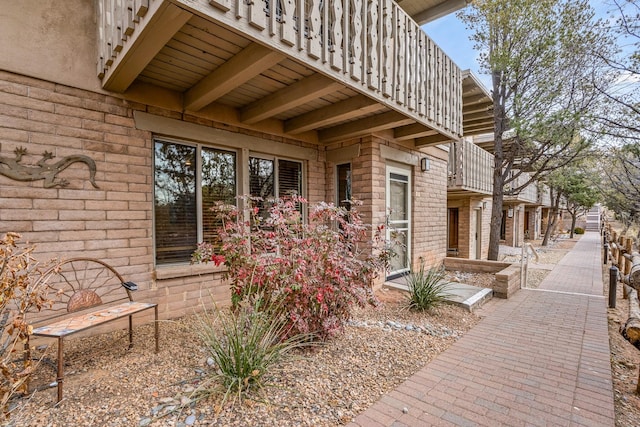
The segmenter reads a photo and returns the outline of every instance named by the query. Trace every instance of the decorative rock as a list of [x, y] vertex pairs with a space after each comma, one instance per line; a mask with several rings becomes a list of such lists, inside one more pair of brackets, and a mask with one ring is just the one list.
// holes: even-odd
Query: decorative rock
[[156, 415], [164, 408], [164, 405], [160, 405], [153, 407], [151, 410], [151, 415], [155, 416]]
[[191, 426], [195, 424], [196, 419], [195, 415], [191, 415], [186, 418], [185, 423], [187, 426]]
[[144, 418], [140, 421], [139, 426], [141, 427], [145, 427], [150, 425], [152, 421], [152, 419], [150, 418]]
[[214, 359], [210, 357], [208, 357], [206, 362], [208, 366], [213, 366], [215, 363]]

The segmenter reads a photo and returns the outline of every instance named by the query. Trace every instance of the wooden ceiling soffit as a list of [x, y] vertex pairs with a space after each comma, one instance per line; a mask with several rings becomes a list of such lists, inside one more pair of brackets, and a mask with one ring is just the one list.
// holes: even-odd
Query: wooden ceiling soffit
[[464, 103], [463, 110], [463, 114], [480, 113], [484, 113], [492, 115], [492, 111], [493, 102], [488, 102], [486, 103], [480, 103], [468, 104]]
[[136, 30], [137, 34], [135, 38], [130, 39], [125, 45], [105, 75], [102, 85], [104, 89], [120, 93], [124, 92], [160, 51], [187, 22], [191, 18], [192, 14], [168, 2], [154, 2], [159, 11], [150, 11], [146, 14], [152, 18], [144, 21], [144, 27]]
[[265, 47], [256, 43], [251, 43], [241, 51], [204, 78], [185, 94], [184, 110], [197, 111], [280, 62], [285, 58], [283, 54]]
[[412, 17], [420, 26], [443, 16], [450, 14], [466, 6], [468, 4], [467, 0], [446, 0], [437, 5], [414, 14]]
[[466, 122], [481, 119], [485, 121], [489, 121], [493, 122], [493, 116], [491, 113], [487, 112], [477, 112], [473, 113], [464, 114], [462, 119]]
[[384, 113], [354, 121], [323, 130], [319, 131], [319, 139], [320, 143], [330, 143], [380, 131], [406, 125], [414, 122], [415, 120], [395, 111], [391, 111]]
[[414, 144], [417, 148], [437, 145], [447, 143], [453, 140], [445, 136], [438, 134], [436, 135], [428, 136], [424, 137], [416, 138]]
[[494, 127], [492, 122], [490, 125], [481, 125], [483, 124], [472, 126], [465, 126], [464, 129], [464, 134], [465, 136], [482, 134], [486, 133], [490, 133], [494, 131]]
[[285, 133], [292, 134], [296, 134], [326, 126], [343, 121], [353, 119], [379, 110], [386, 107], [374, 100], [363, 95], [359, 95], [331, 105], [309, 112], [285, 121], [284, 126]]
[[478, 95], [464, 96], [464, 93], [463, 95], [463, 107], [470, 106], [470, 105], [482, 102], [483, 104], [487, 104], [487, 100], [491, 100], [492, 99], [486, 96], [488, 95], [482, 94]]
[[404, 126], [394, 129], [394, 138], [397, 140], [407, 140], [416, 138], [420, 137], [429, 136], [437, 134], [437, 131], [423, 125], [416, 123]]
[[288, 110], [304, 104], [315, 99], [339, 90], [343, 85], [320, 74], [314, 74], [265, 97], [243, 108], [240, 113], [240, 121], [250, 124], [256, 123], [265, 119], [276, 115]]

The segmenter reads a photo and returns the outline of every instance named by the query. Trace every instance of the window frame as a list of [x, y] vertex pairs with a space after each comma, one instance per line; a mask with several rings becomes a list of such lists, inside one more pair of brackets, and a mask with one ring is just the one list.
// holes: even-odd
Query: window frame
[[153, 172], [152, 195], [153, 211], [152, 215], [153, 239], [153, 257], [154, 265], [158, 268], [186, 265], [190, 261], [181, 261], [165, 263], [158, 263], [157, 254], [157, 247], [156, 210], [155, 206], [156, 196], [156, 184], [155, 180], [156, 164], [155, 147], [157, 142], [187, 146], [195, 148], [195, 197], [196, 201], [195, 205], [196, 229], [197, 242], [202, 242], [204, 237], [203, 213], [202, 174], [203, 161], [202, 156], [202, 149], [218, 150], [224, 152], [233, 153], [235, 157], [235, 197], [239, 196], [240, 180], [241, 173], [238, 168], [241, 155], [239, 150], [229, 147], [224, 147], [201, 143], [154, 135], [152, 139], [153, 145], [153, 156], [152, 160]]
[[[202, 155], [202, 149], [218, 150], [235, 154], [235, 191], [236, 197], [246, 194], [250, 194], [250, 182], [249, 159], [253, 157], [274, 162], [274, 197], [279, 197], [279, 161], [282, 160], [296, 163], [300, 165], [300, 186], [301, 192], [300, 196], [306, 198], [308, 187], [307, 176], [308, 158], [296, 158], [248, 150], [243, 148], [220, 144], [216, 144], [183, 139], [161, 135], [153, 135], [152, 140], [152, 179], [152, 227], [153, 237], [152, 242], [153, 246], [152, 251], [155, 269], [169, 269], [173, 267], [187, 267], [191, 265], [187, 260], [183, 261], [159, 264], [157, 260], [156, 229], [156, 211], [155, 207], [156, 189], [155, 177], [156, 165], [155, 147], [157, 142], [182, 145], [195, 148], [196, 166], [196, 181], [195, 185], [197, 241], [202, 243], [204, 235], [203, 216], [202, 171], [203, 162]], [[302, 212], [303, 221], [307, 220], [307, 212]]]

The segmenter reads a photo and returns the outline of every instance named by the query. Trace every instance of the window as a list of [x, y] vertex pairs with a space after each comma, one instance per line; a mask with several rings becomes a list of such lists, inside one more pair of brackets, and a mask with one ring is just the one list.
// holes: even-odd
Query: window
[[343, 164], [337, 165], [337, 205], [344, 207], [348, 210], [350, 210], [351, 204], [347, 202], [352, 200], [351, 175], [351, 165], [347, 163], [348, 164]]
[[[188, 264], [198, 242], [205, 241], [216, 245], [218, 228], [220, 224], [211, 208], [218, 202], [235, 204], [237, 194], [249, 194], [267, 199], [295, 194], [302, 195], [302, 162], [266, 156], [254, 156], [239, 158], [240, 152], [215, 148], [195, 143], [184, 143], [157, 138], [154, 143], [154, 194], [155, 258], [157, 265]], [[241, 170], [248, 166], [248, 187], [239, 187], [238, 178]]]
[[218, 201], [226, 203], [235, 203], [236, 191], [236, 153], [195, 145], [189, 145], [166, 141], [155, 140], [154, 207], [156, 264], [188, 263], [198, 241], [207, 241], [215, 244], [216, 230], [219, 225], [210, 209]]
[[283, 197], [295, 195], [302, 195], [302, 165], [300, 162], [281, 159], [254, 157], [249, 157], [249, 177], [250, 187], [249, 192], [251, 196], [260, 197], [264, 200], [259, 203], [259, 216], [266, 218], [268, 207], [266, 201], [271, 198], [278, 197]]

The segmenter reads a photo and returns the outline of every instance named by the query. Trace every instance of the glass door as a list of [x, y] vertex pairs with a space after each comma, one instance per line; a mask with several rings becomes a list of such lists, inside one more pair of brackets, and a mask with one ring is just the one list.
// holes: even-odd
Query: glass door
[[410, 198], [411, 192], [411, 170], [393, 166], [387, 166], [386, 175], [386, 203], [388, 219], [387, 235], [387, 239], [393, 242], [392, 249], [395, 255], [391, 258], [387, 279], [393, 279], [409, 272], [411, 256], [410, 247], [411, 225], [411, 202]]

